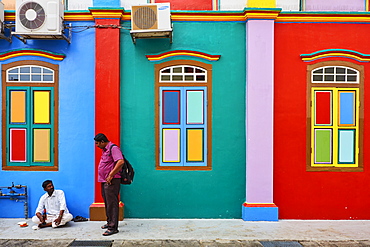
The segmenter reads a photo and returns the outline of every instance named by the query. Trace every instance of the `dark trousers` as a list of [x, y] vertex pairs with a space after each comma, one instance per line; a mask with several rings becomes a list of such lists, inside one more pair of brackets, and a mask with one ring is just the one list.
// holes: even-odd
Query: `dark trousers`
[[108, 230], [118, 230], [119, 207], [119, 200], [120, 184], [120, 180], [121, 179], [117, 178], [112, 179], [110, 186], [108, 183], [101, 183], [101, 186], [102, 196], [104, 200], [108, 227]]

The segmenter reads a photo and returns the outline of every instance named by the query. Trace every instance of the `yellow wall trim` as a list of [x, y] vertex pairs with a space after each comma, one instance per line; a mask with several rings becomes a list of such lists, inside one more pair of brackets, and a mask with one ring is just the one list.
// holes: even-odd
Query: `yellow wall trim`
[[252, 8], [276, 8], [276, 0], [247, 0], [247, 7]]

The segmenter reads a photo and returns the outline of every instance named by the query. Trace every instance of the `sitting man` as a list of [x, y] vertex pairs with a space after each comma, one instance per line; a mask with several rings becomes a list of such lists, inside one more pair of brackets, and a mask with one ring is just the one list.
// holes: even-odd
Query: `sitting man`
[[64, 225], [68, 222], [72, 220], [73, 218], [72, 214], [70, 214], [67, 208], [66, 203], [64, 192], [61, 190], [54, 190], [53, 184], [51, 180], [47, 180], [42, 183], [42, 186], [46, 192], [45, 194], [41, 196], [38, 206], [36, 210], [36, 215], [31, 219], [35, 223], [39, 225], [32, 228], [36, 229], [50, 226], [52, 226], [53, 228]]

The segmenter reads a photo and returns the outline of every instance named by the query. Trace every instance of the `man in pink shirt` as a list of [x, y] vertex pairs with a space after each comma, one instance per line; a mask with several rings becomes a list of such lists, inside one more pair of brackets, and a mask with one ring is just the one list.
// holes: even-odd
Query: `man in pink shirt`
[[124, 164], [124, 161], [122, 153], [119, 147], [110, 142], [107, 137], [103, 134], [99, 132], [94, 138], [96, 146], [102, 149], [102, 155], [99, 163], [98, 170], [98, 181], [101, 185], [102, 196], [104, 200], [107, 219], [107, 223], [100, 228], [107, 229], [103, 234], [103, 236], [108, 236], [119, 232], [118, 229], [119, 207], [120, 176], [119, 172]]

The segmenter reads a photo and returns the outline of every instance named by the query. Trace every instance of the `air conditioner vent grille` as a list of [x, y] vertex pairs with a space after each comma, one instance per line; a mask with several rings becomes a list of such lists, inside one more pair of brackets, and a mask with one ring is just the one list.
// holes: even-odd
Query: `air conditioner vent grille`
[[148, 6], [142, 6], [144, 7], [140, 7], [134, 12], [133, 16], [133, 20], [134, 24], [137, 28], [138, 29], [157, 29], [157, 13], [156, 8], [146, 7]]
[[19, 18], [21, 23], [25, 28], [32, 29], [36, 29], [42, 26], [45, 21], [45, 12], [42, 6], [39, 4], [35, 2], [27, 2], [20, 8], [19, 13]]

